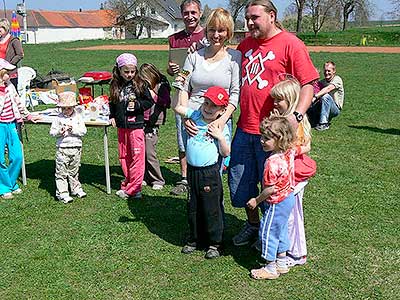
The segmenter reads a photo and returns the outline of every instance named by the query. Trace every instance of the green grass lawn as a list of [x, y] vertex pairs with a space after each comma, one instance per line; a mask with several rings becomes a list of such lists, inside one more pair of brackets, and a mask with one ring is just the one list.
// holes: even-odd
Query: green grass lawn
[[[399, 117], [400, 111], [398, 54], [374, 54], [312, 53], [312, 60], [320, 68], [325, 60], [334, 60], [345, 84], [346, 94], [344, 110], [334, 121], [330, 131], [314, 132], [311, 156], [318, 162], [318, 171], [306, 189], [304, 205], [309, 256], [307, 266], [293, 268], [287, 275], [273, 281], [256, 281], [249, 278], [249, 271], [260, 261], [257, 252], [246, 247], [233, 247], [230, 241], [233, 235], [239, 231], [245, 218], [244, 211], [232, 208], [225, 179], [226, 233], [226, 254], [218, 260], [204, 260], [202, 251], [186, 257], [180, 253], [187, 231], [185, 198], [170, 196], [169, 191], [179, 178], [178, 165], [165, 164], [163, 160], [176, 155], [175, 126], [171, 111], [167, 123], [161, 130], [158, 151], [167, 184], [164, 190], [156, 192], [145, 186], [143, 200], [127, 202], [105, 192], [102, 139], [102, 129], [89, 128], [85, 137], [80, 179], [89, 197], [66, 205], [55, 201], [54, 164], [55, 140], [48, 135], [49, 127], [44, 125], [27, 125], [29, 141], [24, 141], [29, 184], [12, 200], [0, 200], [0, 299], [386, 299], [399, 299], [399, 206], [400, 134]], [[43, 75], [52, 68], [65, 71], [77, 77], [88, 70], [110, 70], [119, 51], [76, 51], [64, 50], [69, 44], [26, 46], [24, 65], [35, 67]], [[109, 146], [113, 194], [118, 189], [122, 176], [117, 157], [116, 130], [109, 128]], [[139, 62], [153, 62], [164, 71], [168, 52], [137, 52]]]

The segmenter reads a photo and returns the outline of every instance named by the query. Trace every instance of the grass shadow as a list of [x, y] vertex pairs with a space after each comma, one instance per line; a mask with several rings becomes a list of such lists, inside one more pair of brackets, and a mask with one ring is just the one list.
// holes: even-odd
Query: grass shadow
[[187, 229], [186, 208], [186, 202], [184, 199], [175, 197], [148, 195], [143, 195], [142, 200], [128, 200], [128, 207], [133, 217], [122, 216], [119, 218], [119, 222], [142, 222], [148, 229], [151, 232], [167, 242], [180, 247], [185, 241]]
[[[128, 207], [132, 215], [131, 217], [125, 216], [121, 216], [118, 221], [121, 222], [141, 222], [147, 227], [149, 231], [168, 243], [181, 247], [185, 244], [188, 232], [187, 216], [186, 209], [186, 200], [176, 197], [144, 195], [142, 200], [128, 200]], [[253, 268], [256, 264], [256, 259], [259, 254], [248, 246], [240, 247], [235, 247], [232, 243], [232, 237], [243, 227], [243, 221], [229, 213], [225, 213], [224, 256], [232, 256], [235, 261], [240, 265], [249, 270]]]
[[375, 132], [379, 133], [395, 135], [400, 135], [400, 129], [392, 128], [387, 128], [387, 129], [375, 127], [367, 126], [363, 126], [349, 125], [350, 128], [366, 130]]
[[[39, 187], [40, 189], [48, 191], [48, 194], [55, 195], [55, 178], [54, 174], [55, 168], [55, 161], [53, 160], [43, 159], [26, 165], [27, 178], [36, 179], [40, 180]], [[105, 171], [104, 166], [88, 164], [81, 164], [79, 175], [79, 179], [82, 184], [88, 184], [105, 193], [106, 193]], [[119, 166], [110, 166], [110, 171], [111, 189], [119, 189], [119, 183], [123, 178], [122, 171]]]
[[167, 167], [161, 166], [161, 172], [165, 180], [165, 184], [174, 186], [175, 185], [177, 181], [181, 180], [181, 176], [180, 173], [177, 173]]

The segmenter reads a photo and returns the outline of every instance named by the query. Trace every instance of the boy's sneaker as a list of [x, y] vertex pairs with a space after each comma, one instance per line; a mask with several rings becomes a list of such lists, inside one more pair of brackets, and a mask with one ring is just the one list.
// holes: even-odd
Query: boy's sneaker
[[244, 227], [237, 235], [233, 237], [232, 241], [235, 246], [241, 246], [246, 245], [256, 238], [257, 239], [259, 227], [255, 226], [252, 225], [248, 222], [247, 221]]
[[119, 197], [126, 200], [127, 198], [128, 200], [129, 196], [124, 190], [118, 190], [115, 194]]
[[13, 194], [10, 192], [6, 193], [5, 193], [0, 196], [4, 199], [12, 199], [13, 198]]
[[162, 190], [163, 189], [163, 185], [158, 184], [154, 184], [152, 187], [153, 190]]
[[76, 193], [71, 195], [73, 196], [77, 196], [79, 198], [83, 198], [87, 196], [87, 194], [82, 190], [81, 190]]
[[21, 194], [22, 193], [22, 189], [20, 188], [15, 189], [17, 190], [12, 191], [12, 194], [16, 195], [17, 194]]
[[194, 252], [197, 248], [197, 247], [196, 243], [188, 243], [182, 248], [181, 253], [186, 254], [190, 254]]
[[143, 180], [142, 183], [142, 187], [147, 186], [147, 182]]
[[324, 123], [322, 124], [318, 124], [315, 128], [317, 131], [321, 131], [328, 130], [330, 127], [328, 123]]
[[73, 199], [70, 195], [66, 194], [67, 195], [61, 195], [58, 197], [59, 201], [63, 202], [65, 204], [69, 203], [73, 201]]
[[307, 258], [306, 256], [300, 257], [293, 257], [289, 255], [287, 257], [287, 263], [288, 267], [293, 267], [298, 265], [302, 265], [306, 264], [307, 260]]
[[186, 179], [180, 180], [182, 181], [177, 182], [176, 186], [171, 190], [170, 194], [178, 196], [183, 194], [187, 193], [188, 189], [188, 183]]
[[206, 251], [205, 258], [208, 259], [212, 259], [217, 258], [221, 256], [221, 254], [218, 248], [214, 246], [209, 246], [208, 250]]
[[250, 246], [254, 249], [259, 252], [263, 251], [262, 250], [262, 246], [261, 241], [262, 240], [258, 239]]

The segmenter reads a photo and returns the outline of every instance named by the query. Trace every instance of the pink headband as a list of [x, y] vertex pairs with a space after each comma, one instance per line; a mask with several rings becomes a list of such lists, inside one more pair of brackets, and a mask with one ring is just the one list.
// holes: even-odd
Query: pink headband
[[120, 68], [126, 65], [132, 65], [137, 66], [137, 58], [132, 54], [128, 53], [124, 53], [120, 55], [119, 55], [116, 60], [117, 66]]

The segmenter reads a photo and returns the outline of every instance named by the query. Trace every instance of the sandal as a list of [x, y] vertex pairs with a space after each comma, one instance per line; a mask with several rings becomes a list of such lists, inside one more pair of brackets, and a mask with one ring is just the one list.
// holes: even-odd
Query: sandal
[[278, 278], [280, 274], [278, 272], [276, 273], [270, 273], [265, 266], [259, 269], [255, 269], [251, 270], [250, 275], [253, 279], [259, 280], [266, 279], [274, 279]]
[[179, 157], [172, 157], [168, 158], [166, 161], [165, 159], [165, 163], [173, 164], [177, 164], [180, 163]]

